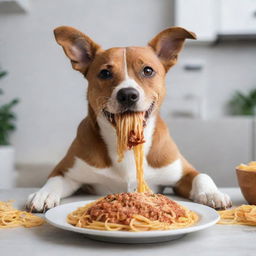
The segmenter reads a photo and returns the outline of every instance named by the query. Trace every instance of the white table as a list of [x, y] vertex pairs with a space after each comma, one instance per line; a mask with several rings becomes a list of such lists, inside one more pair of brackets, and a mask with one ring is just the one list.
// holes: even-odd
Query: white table
[[[84, 235], [58, 229], [47, 224], [42, 226], [28, 229], [20, 228], [0, 230], [0, 256], [23, 256], [36, 255], [49, 256], [53, 255], [70, 256], [95, 256], [93, 255], [102, 256], [126, 256], [134, 255], [138, 256], [142, 255], [149, 256], [176, 256], [180, 255], [184, 256], [203, 255], [218, 255], [229, 256], [256, 255], [256, 227], [238, 226], [230, 226], [216, 225], [208, 229], [187, 235], [179, 240], [155, 244], [140, 244], [136, 245], [122, 244], [115, 244], [99, 242], [88, 239]], [[8, 200], [12, 199], [16, 200], [15, 207], [22, 208], [28, 195], [36, 189], [20, 189], [0, 190], [0, 200]], [[239, 205], [245, 202], [238, 188], [226, 188], [221, 190], [231, 195], [234, 205]], [[62, 203], [91, 199], [95, 199], [95, 196], [83, 195], [78, 195], [62, 200]], [[171, 197], [176, 200], [181, 198], [173, 196]]]

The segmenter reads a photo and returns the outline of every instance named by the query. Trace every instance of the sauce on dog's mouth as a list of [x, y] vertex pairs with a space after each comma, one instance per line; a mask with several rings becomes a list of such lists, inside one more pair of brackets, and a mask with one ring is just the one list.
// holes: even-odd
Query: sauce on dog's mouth
[[[136, 113], [136, 111], [132, 111], [130, 110], [118, 113], [115, 114], [110, 112], [105, 109], [103, 109], [103, 113], [107, 120], [114, 126], [116, 126], [116, 121], [115, 117], [117, 114], [120, 115], [125, 115], [131, 113]], [[155, 103], [156, 102], [152, 102], [148, 110], [147, 110], [143, 112], [144, 114], [144, 126], [146, 126], [146, 123], [149, 117], [153, 110]]]

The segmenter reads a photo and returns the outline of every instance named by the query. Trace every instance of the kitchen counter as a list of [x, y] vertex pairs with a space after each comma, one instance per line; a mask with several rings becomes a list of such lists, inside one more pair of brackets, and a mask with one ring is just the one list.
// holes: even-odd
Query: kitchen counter
[[[62, 230], [54, 227], [48, 224], [42, 226], [28, 229], [24, 228], [5, 229], [0, 231], [0, 255], [17, 256], [27, 255], [58, 256], [77, 256], [81, 255], [86, 256], [92, 256], [96, 255], [105, 256], [112, 255], [110, 256], [143, 255], [149, 256], [153, 255], [156, 256], [187, 255], [191, 256], [196, 255], [221, 255], [225, 256], [230, 255], [234, 256], [251, 255], [255, 255], [256, 247], [256, 227], [242, 226], [234, 226], [216, 225], [205, 230], [189, 234], [178, 240], [168, 242], [152, 244], [138, 244], [134, 245], [124, 244], [115, 244], [100, 242], [88, 239], [84, 235]], [[16, 188], [18, 189], [0, 190], [0, 201], [14, 199], [15, 201], [15, 207], [22, 208], [28, 195], [37, 189], [28, 188]], [[222, 191], [230, 195], [234, 205], [240, 205], [246, 203], [243, 198], [238, 188], [223, 188]], [[83, 195], [79, 194], [62, 200], [62, 203], [66, 203], [76, 201], [95, 199], [95, 196]], [[180, 200], [180, 197], [172, 196], [173, 199]]]

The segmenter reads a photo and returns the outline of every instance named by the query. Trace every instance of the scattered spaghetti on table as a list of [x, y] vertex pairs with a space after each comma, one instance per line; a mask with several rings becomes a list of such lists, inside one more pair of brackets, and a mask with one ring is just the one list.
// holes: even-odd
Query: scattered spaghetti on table
[[12, 206], [12, 201], [8, 201], [6, 202], [0, 201], [0, 229], [3, 228], [9, 228], [18, 227], [22, 226], [28, 228], [42, 225], [45, 222], [44, 219], [33, 214], [25, 211], [21, 211], [16, 209]]
[[219, 212], [221, 218], [218, 224], [231, 225], [243, 225], [256, 226], [256, 206], [254, 205], [242, 205], [240, 206], [230, 210], [218, 211], [218, 214]]

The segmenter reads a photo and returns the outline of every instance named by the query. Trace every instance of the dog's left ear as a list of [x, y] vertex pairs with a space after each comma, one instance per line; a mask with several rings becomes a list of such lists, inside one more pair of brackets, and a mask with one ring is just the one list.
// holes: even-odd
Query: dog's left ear
[[70, 60], [73, 68], [74, 69], [79, 71], [85, 75], [96, 54], [101, 48], [98, 44], [97, 44], [90, 38], [86, 35], [74, 28], [66, 26], [62, 26], [55, 29], [54, 32], [55, 38], [58, 44], [62, 46], [65, 53]]
[[164, 66], [167, 72], [170, 67], [176, 63], [179, 52], [182, 50], [184, 43], [185, 39], [189, 38], [190, 39], [196, 39], [196, 35], [192, 32], [190, 32], [183, 28], [179, 27], [172, 27], [170, 28], [165, 30], [161, 32], [151, 40], [148, 44], [154, 50]]

